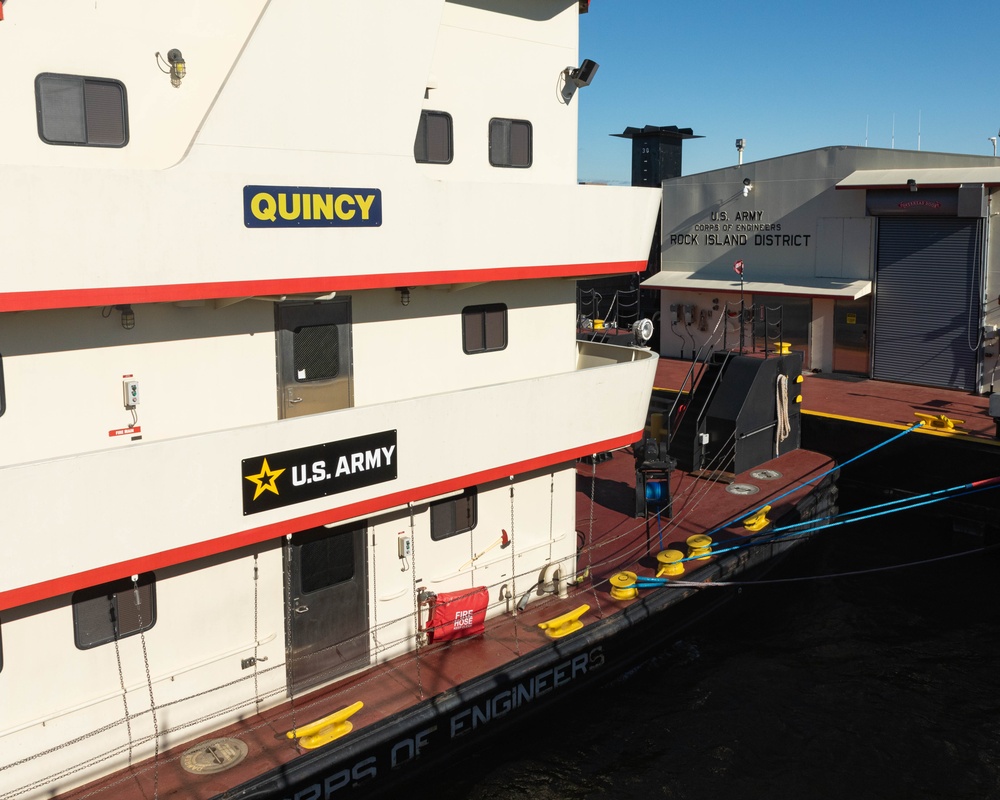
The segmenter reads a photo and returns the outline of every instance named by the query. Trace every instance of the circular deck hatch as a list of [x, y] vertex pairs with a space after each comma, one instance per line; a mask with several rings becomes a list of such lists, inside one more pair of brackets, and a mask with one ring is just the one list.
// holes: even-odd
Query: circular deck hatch
[[743, 496], [756, 494], [760, 491], [759, 487], [750, 484], [734, 483], [726, 486], [726, 491], [730, 493]]
[[195, 774], [211, 774], [224, 771], [240, 763], [247, 756], [248, 748], [246, 744], [240, 740], [233, 738], [216, 738], [202, 743], [184, 752], [181, 757], [180, 762], [185, 771]]
[[758, 480], [775, 480], [782, 477], [782, 473], [772, 469], [760, 469], [758, 470], [754, 470], [749, 473], [751, 477]]

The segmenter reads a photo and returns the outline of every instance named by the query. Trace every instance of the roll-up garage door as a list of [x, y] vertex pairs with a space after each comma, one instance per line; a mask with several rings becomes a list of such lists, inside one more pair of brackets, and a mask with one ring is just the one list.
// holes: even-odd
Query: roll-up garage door
[[873, 376], [878, 379], [975, 391], [977, 387], [977, 361], [980, 324], [979, 301], [981, 294], [981, 221], [977, 219], [936, 218], [882, 219], [879, 223], [876, 281]]

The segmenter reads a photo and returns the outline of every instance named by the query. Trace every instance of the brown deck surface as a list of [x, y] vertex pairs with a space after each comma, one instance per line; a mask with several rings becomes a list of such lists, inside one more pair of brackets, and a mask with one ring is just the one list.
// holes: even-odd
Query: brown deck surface
[[[490, 620], [483, 637], [422, 647], [418, 655], [403, 656], [314, 693], [283, 704], [199, 740], [235, 735], [249, 746], [249, 756], [241, 764], [217, 775], [192, 775], [180, 768], [180, 755], [194, 743], [188, 742], [125, 771], [66, 794], [62, 798], [109, 800], [121, 798], [209, 798], [296, 757], [302, 752], [284, 733], [361, 700], [365, 707], [352, 718], [356, 728], [371, 724], [550, 642], [536, 624], [585, 603], [591, 606], [583, 620], [588, 623], [617, 612], [625, 603], [610, 598], [608, 578], [626, 567], [642, 575], [654, 575], [652, 555], [671, 544], [682, 544], [689, 535], [713, 530], [777, 496], [773, 518], [790, 509], [808, 490], [799, 487], [833, 467], [830, 459], [807, 451], [795, 451], [766, 464], [782, 474], [774, 481], [736, 475], [737, 482], [757, 485], [761, 491], [750, 499], [726, 491], [726, 484], [678, 473], [673, 473], [674, 519], [646, 521], [634, 518], [634, 459], [629, 449], [594, 465], [580, 462], [577, 466], [577, 538], [594, 544], [580, 555], [579, 569], [589, 568], [589, 576], [563, 600], [551, 596], [533, 603], [516, 617], [505, 614]], [[713, 535], [719, 543], [747, 533], [738, 523]], [[686, 579], [697, 579], [697, 567], [688, 570]]]
[[[963, 424], [956, 424], [957, 429], [972, 437], [993, 439], [997, 424], [988, 414], [989, 398], [960, 390], [908, 385], [842, 375], [805, 372], [802, 387], [802, 407], [805, 412], [842, 416], [860, 420], [908, 427], [919, 421], [917, 413], [938, 417], [943, 415], [954, 421], [961, 420]], [[661, 358], [658, 364], [655, 386], [662, 389], [676, 390], [681, 389], [692, 362], [676, 359]]]

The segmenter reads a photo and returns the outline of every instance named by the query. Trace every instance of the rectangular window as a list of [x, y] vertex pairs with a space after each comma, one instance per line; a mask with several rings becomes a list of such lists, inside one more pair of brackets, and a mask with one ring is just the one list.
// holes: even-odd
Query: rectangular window
[[145, 573], [138, 576], [137, 587], [129, 577], [75, 592], [72, 598], [75, 642], [78, 649], [89, 649], [151, 629], [156, 622], [155, 581], [153, 573]]
[[125, 86], [119, 81], [60, 74], [44, 73], [37, 76], [35, 81], [37, 122], [40, 139], [49, 144], [108, 147], [124, 147], [128, 142], [128, 133]]
[[463, 309], [463, 349], [466, 354], [473, 354], [492, 351], [503, 350], [507, 345], [507, 307], [502, 304], [489, 304], [491, 305], [471, 306]]
[[452, 162], [453, 156], [453, 126], [451, 116], [445, 112], [424, 110], [421, 114], [414, 146], [414, 158], [419, 163], [427, 163], [448, 164]]
[[497, 167], [509, 167], [526, 168], [532, 165], [532, 127], [530, 121], [494, 118], [490, 121], [489, 136], [489, 156], [491, 165]]
[[469, 487], [459, 496], [435, 502], [430, 507], [430, 527], [432, 540], [439, 541], [475, 529], [477, 522], [477, 495], [475, 487]]

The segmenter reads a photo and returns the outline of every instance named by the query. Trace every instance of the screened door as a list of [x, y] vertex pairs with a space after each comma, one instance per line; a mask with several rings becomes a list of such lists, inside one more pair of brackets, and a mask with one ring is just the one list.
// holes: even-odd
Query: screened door
[[337, 299], [331, 301], [277, 305], [278, 370], [279, 412], [282, 419], [351, 407], [352, 402], [351, 313], [350, 299]]
[[881, 218], [879, 224], [876, 282], [875, 331], [873, 362], [873, 377], [880, 379], [923, 385], [972, 390], [976, 389], [980, 322], [982, 227], [980, 219], [944, 218]]

